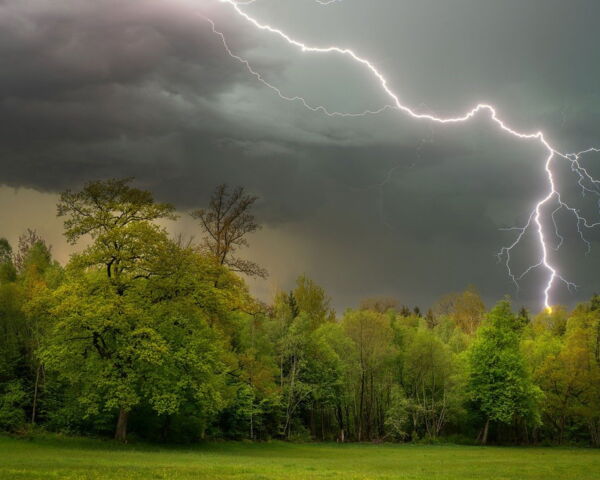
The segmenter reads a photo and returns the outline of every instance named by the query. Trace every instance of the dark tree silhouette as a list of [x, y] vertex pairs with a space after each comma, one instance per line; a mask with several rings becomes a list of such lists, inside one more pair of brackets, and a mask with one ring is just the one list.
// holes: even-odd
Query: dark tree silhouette
[[254, 262], [236, 257], [234, 253], [241, 247], [249, 246], [247, 235], [256, 231], [261, 228], [250, 211], [258, 197], [246, 194], [243, 187], [237, 187], [230, 191], [226, 184], [217, 186], [210, 199], [208, 207], [191, 212], [192, 217], [199, 220], [202, 227], [206, 234], [203, 245], [204, 249], [216, 259], [218, 263], [227, 267], [233, 271], [245, 274], [252, 277], [267, 277], [267, 271]]

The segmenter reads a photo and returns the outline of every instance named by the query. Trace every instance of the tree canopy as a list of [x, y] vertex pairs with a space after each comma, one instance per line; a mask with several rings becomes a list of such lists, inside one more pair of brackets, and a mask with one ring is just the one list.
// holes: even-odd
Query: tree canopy
[[325, 288], [307, 275], [299, 275], [290, 289], [277, 291], [268, 303], [253, 298], [241, 274], [256, 275], [258, 266], [235, 255], [259, 225], [250, 210], [257, 199], [240, 189], [217, 188], [208, 208], [195, 211], [207, 239], [202, 248], [169, 235], [164, 222], [177, 219], [173, 206], [155, 201], [151, 193], [135, 187], [131, 179], [89, 182], [80, 190], [63, 192], [58, 207], [68, 242], [82, 245], [64, 266], [53, 260], [52, 249], [36, 231], [28, 228], [14, 247], [0, 238], [0, 431], [22, 432], [34, 425], [57, 432], [111, 436], [125, 442], [129, 434], [153, 441], [195, 441], [204, 438], [364, 441], [435, 441], [446, 436], [487, 443], [573, 443], [600, 446], [600, 301], [598, 295], [570, 311], [561, 306], [534, 315], [522, 308], [516, 314], [507, 298], [488, 311], [474, 287], [444, 297], [429, 309], [410, 308], [389, 297], [370, 297], [357, 308], [337, 313]]

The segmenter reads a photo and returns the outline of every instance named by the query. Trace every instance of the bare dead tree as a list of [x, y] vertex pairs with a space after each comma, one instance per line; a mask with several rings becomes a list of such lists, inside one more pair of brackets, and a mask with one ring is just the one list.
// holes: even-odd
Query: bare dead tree
[[261, 226], [257, 223], [254, 216], [250, 211], [258, 197], [246, 194], [243, 187], [236, 187], [231, 190], [225, 183], [217, 186], [210, 199], [208, 207], [191, 212], [192, 217], [200, 221], [201, 226], [206, 234], [202, 245], [208, 254], [214, 257], [218, 263], [225, 266], [234, 271], [253, 277], [266, 278], [267, 271], [254, 262], [233, 255], [241, 247], [249, 246], [247, 235], [259, 230]]

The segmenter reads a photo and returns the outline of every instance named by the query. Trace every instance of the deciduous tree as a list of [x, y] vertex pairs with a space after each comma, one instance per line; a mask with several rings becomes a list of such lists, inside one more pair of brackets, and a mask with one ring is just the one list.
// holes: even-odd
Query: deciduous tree
[[267, 271], [254, 262], [234, 256], [240, 248], [249, 246], [247, 236], [261, 228], [251, 211], [258, 197], [246, 194], [243, 187], [236, 187], [231, 191], [225, 183], [217, 187], [211, 196], [208, 207], [199, 209], [191, 213], [192, 217], [200, 221], [200, 225], [206, 234], [203, 246], [204, 250], [214, 257], [219, 264], [226, 266], [233, 271], [245, 274], [252, 277], [267, 277]]
[[510, 424], [517, 419], [523, 419], [532, 424], [539, 423], [539, 412], [538, 403], [540, 396], [540, 390], [532, 383], [520, 350], [520, 332], [521, 324], [512, 312], [510, 302], [505, 300], [498, 303], [488, 315], [486, 322], [479, 330], [477, 337], [469, 352], [470, 373], [469, 380], [469, 393], [474, 404], [484, 417], [485, 424], [480, 435], [481, 442], [485, 444], [487, 440], [490, 422]]

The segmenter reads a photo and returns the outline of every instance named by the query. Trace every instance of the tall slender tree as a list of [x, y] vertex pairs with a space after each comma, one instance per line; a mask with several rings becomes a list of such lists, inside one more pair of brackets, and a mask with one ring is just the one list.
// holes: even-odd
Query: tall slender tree
[[481, 327], [469, 353], [470, 370], [469, 387], [471, 398], [475, 406], [484, 417], [484, 425], [480, 435], [481, 444], [487, 443], [490, 423], [512, 424], [515, 420], [522, 420], [534, 425], [539, 423], [539, 412], [538, 403], [541, 392], [532, 382], [520, 349], [520, 332], [523, 323], [511, 312], [511, 304], [507, 299], [498, 303], [489, 314], [485, 325]]

